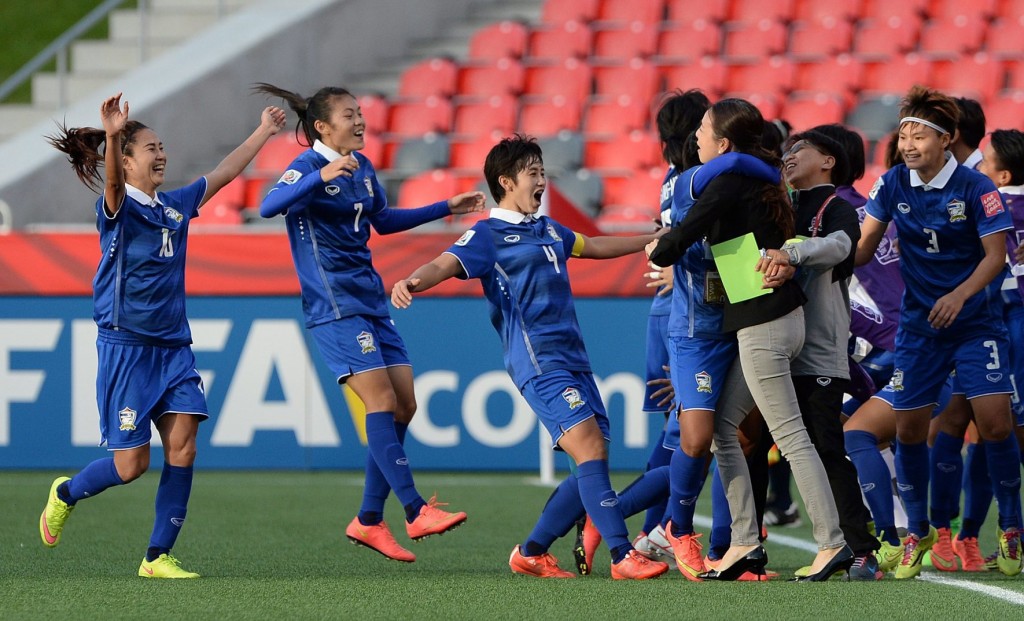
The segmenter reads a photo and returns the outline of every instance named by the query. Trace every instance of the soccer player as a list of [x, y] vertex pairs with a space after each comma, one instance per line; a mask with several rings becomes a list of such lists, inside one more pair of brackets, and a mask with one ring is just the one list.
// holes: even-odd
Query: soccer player
[[1020, 452], [1012, 432], [1007, 335], [999, 308], [986, 294], [986, 288], [1004, 267], [1006, 248], [1005, 235], [1013, 224], [998, 191], [989, 179], [961, 165], [946, 151], [956, 127], [959, 112], [953, 98], [917, 85], [905, 97], [900, 113], [898, 147], [904, 161], [880, 177], [870, 193], [855, 261], [865, 263], [872, 257], [890, 221], [896, 222], [905, 292], [902, 306], [892, 383], [898, 438], [896, 460], [899, 485], [909, 518], [903, 556], [895, 577], [912, 578], [919, 574], [923, 555], [937, 540], [937, 532], [928, 522], [929, 455], [926, 443], [930, 416], [945, 377], [953, 369], [970, 402], [981, 437], [988, 443], [988, 466], [998, 486], [997, 498], [1000, 516], [1000, 569], [1011, 576], [1020, 573]]
[[157, 133], [129, 116], [129, 105], [120, 92], [100, 104], [101, 128], [63, 128], [48, 141], [67, 156], [81, 182], [102, 193], [95, 206], [102, 255], [93, 284], [98, 356], [97, 398], [102, 441], [113, 455], [90, 463], [73, 477], [58, 477], [52, 484], [39, 524], [43, 545], [57, 547], [68, 518], [79, 501], [139, 478], [150, 466], [151, 425], [155, 425], [163, 443], [165, 459], [156, 495], [154, 530], [137, 575], [147, 578], [198, 578], [199, 574], [183, 569], [171, 551], [185, 520], [192, 483], [198, 425], [209, 413], [191, 346], [191, 335], [185, 312], [184, 275], [189, 224], [206, 202], [244, 169], [264, 144], [285, 125], [285, 113], [277, 107], [265, 108], [256, 131], [210, 172], [183, 188], [160, 193], [168, 159]]
[[663, 574], [669, 566], [642, 556], [631, 546], [619, 501], [609, 479], [607, 449], [609, 421], [595, 383], [575, 313], [566, 263], [572, 257], [608, 259], [639, 251], [656, 236], [585, 237], [538, 213], [546, 183], [541, 149], [533, 139], [517, 135], [500, 141], [487, 155], [483, 172], [497, 207], [491, 210], [489, 218], [478, 222], [445, 252], [393, 286], [391, 299], [396, 308], [408, 308], [415, 295], [453, 277], [480, 279], [494, 326], [501, 338], [507, 372], [552, 436], [555, 450], [563, 450], [575, 461], [575, 471], [559, 485], [547, 503], [534, 530], [523, 544], [514, 547], [508, 563], [514, 573], [545, 578], [571, 578], [575, 575], [560, 568], [548, 549], [555, 539], [565, 535], [585, 510], [611, 551], [611, 574], [614, 579], [647, 579]]
[[369, 247], [370, 225], [380, 234], [396, 233], [450, 215], [483, 210], [483, 195], [479, 192], [464, 193], [419, 209], [391, 209], [371, 163], [361, 152], [366, 127], [358, 102], [350, 92], [340, 87], [323, 87], [310, 98], [267, 84], [256, 85], [255, 90], [283, 99], [299, 117], [298, 126], [310, 148], [296, 158], [261, 203], [260, 212], [267, 219], [284, 213], [295, 267], [299, 278], [306, 324], [339, 384], [347, 384], [365, 405], [368, 450], [362, 506], [345, 530], [352, 543], [365, 546], [395, 561], [414, 562], [415, 555], [398, 544], [383, 517], [385, 500], [392, 489], [405, 510], [407, 535], [415, 541], [449, 531], [466, 521], [466, 513], [441, 510], [435, 496], [426, 502], [417, 491], [403, 442], [416, 408], [412, 368], [403, 342], [390, 320], [382, 280], [373, 267]]

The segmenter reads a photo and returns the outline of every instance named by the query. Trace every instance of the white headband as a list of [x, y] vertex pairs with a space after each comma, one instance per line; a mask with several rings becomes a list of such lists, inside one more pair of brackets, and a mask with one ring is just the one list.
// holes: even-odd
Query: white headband
[[909, 122], [921, 124], [929, 127], [943, 134], [949, 134], [950, 132], [938, 125], [928, 120], [917, 117], [904, 117], [899, 122], [899, 126]]

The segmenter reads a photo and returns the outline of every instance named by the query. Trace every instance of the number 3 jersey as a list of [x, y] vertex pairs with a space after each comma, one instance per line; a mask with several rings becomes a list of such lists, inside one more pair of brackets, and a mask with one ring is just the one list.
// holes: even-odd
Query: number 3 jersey
[[579, 255], [583, 247], [583, 238], [568, 228], [545, 216], [535, 218], [505, 209], [491, 209], [490, 217], [477, 223], [446, 251], [460, 262], [464, 272], [459, 278], [480, 280], [489, 306], [491, 322], [501, 337], [506, 369], [518, 388], [522, 389], [529, 380], [546, 372], [557, 370], [590, 372], [590, 365], [575, 312], [566, 263], [570, 257]]
[[136, 338], [140, 344], [173, 347], [191, 344], [191, 335], [186, 316], [185, 288], [184, 283], [188, 226], [192, 218], [196, 217], [207, 188], [206, 178], [202, 177], [189, 185], [169, 192], [158, 192], [155, 199], [130, 185], [126, 185], [126, 195], [118, 212], [112, 217], [107, 213], [102, 194], [96, 202], [97, 223], [102, 254], [93, 283], [94, 299], [94, 318], [100, 330], [117, 330], [124, 339]]
[[[928, 315], [937, 300], [965, 281], [977, 267], [984, 255], [980, 238], [995, 234], [1003, 235], [1012, 228], [1012, 219], [992, 181], [980, 173], [960, 165], [947, 153], [947, 162], [937, 176], [925, 184], [915, 172], [901, 164], [889, 170], [874, 184], [865, 207], [867, 214], [880, 222], [896, 222], [902, 276], [906, 286], [901, 309], [901, 328], [920, 334], [933, 336], [940, 333], [928, 324]], [[966, 301], [955, 322], [944, 334], [959, 336], [976, 329], [987, 330], [1001, 322], [1001, 303], [992, 292], [993, 287], [987, 287]]]

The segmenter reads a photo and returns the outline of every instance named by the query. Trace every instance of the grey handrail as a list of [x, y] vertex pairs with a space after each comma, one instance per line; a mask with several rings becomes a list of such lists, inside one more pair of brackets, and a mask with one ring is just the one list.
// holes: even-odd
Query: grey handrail
[[[66, 51], [68, 46], [124, 2], [124, 0], [107, 0], [90, 12], [74, 25], [52, 42], [14, 74], [0, 85], [0, 101], [2, 101], [11, 93], [53, 58], [57, 56], [58, 66], [58, 73], [65, 74], [67, 64]], [[65, 103], [66, 93], [62, 85], [59, 106], [63, 107]]]

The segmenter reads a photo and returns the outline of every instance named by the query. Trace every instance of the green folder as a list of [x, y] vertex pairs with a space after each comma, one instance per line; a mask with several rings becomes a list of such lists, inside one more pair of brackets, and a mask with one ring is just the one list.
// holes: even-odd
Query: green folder
[[762, 254], [752, 232], [743, 236], [713, 245], [711, 249], [716, 265], [730, 302], [735, 303], [770, 294], [773, 290], [762, 288], [762, 274], [755, 269]]

